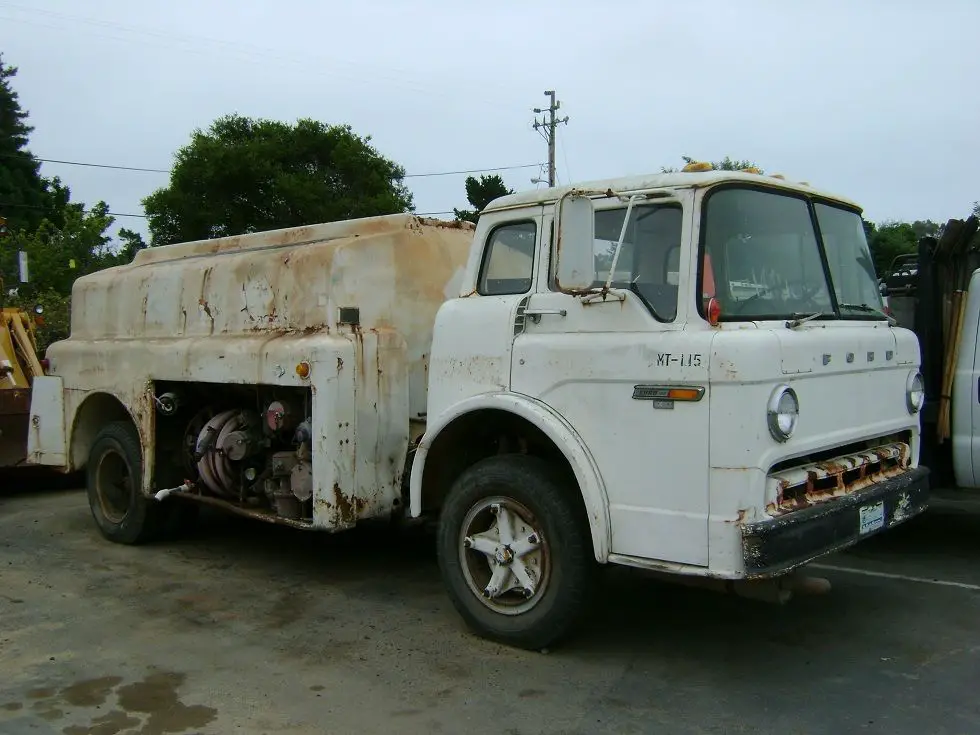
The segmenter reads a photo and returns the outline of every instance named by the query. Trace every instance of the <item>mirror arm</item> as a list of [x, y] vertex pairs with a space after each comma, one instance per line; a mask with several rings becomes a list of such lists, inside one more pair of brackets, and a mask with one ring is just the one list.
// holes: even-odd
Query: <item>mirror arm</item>
[[614, 254], [605, 286], [605, 290], [609, 290], [611, 286], [621, 249], [629, 223], [632, 210], [635, 200], [641, 196], [634, 194], [629, 198], [623, 224]]

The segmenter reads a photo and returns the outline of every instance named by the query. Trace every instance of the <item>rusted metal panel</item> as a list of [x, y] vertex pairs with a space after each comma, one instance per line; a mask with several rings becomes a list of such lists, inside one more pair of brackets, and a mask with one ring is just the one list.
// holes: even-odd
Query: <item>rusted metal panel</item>
[[[73, 289], [72, 337], [52, 346], [49, 354], [65, 383], [68, 427], [87, 396], [100, 391], [116, 397], [134, 418], [144, 446], [144, 492], [154, 492], [154, 435], [158, 419], [152, 387], [159, 381], [306, 387], [312, 392], [314, 432], [312, 466], [313, 526], [333, 531], [350, 526], [359, 518], [388, 514], [399, 503], [411, 420], [425, 416], [429, 356], [436, 313], [445, 300], [457, 296], [474, 231], [470, 223], [445, 223], [409, 215], [394, 215], [156, 248], [138, 255], [133, 263], [79, 278]], [[294, 368], [305, 365], [303, 376]]]
[[457, 295], [473, 235], [472, 225], [447, 223], [406, 214], [371, 218], [153, 248], [139, 253], [132, 263], [79, 278], [73, 289], [72, 341], [147, 340], [267, 334], [271, 336], [336, 332], [338, 308], [349, 306], [359, 307], [361, 329], [392, 329], [405, 339], [413, 416], [425, 413], [425, 379], [436, 311], [445, 300]]
[[860, 452], [838, 456], [829, 460], [804, 465], [772, 474], [766, 479], [769, 486], [768, 496], [776, 499], [765, 508], [769, 515], [778, 516], [848, 495], [890, 478], [900, 476], [910, 469], [911, 448], [906, 442], [892, 442]]

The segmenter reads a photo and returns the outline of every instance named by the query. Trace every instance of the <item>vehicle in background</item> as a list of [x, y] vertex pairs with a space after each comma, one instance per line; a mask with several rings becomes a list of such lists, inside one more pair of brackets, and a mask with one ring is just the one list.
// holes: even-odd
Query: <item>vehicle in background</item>
[[917, 252], [897, 259], [884, 280], [892, 311], [899, 324], [914, 331], [920, 343], [925, 400], [922, 416], [922, 462], [931, 469], [936, 487], [980, 490], [980, 352], [978, 348], [978, 330], [980, 326], [980, 252], [977, 248], [978, 219], [975, 215], [963, 220], [951, 219], [944, 226], [939, 238], [925, 237], [920, 239]]
[[[35, 309], [37, 317], [20, 308], [6, 307], [0, 309], [0, 469], [22, 467], [27, 459], [31, 392], [33, 380], [44, 375], [43, 361], [38, 358], [35, 322], [40, 320], [40, 306]], [[4, 292], [0, 281], [0, 295]]]

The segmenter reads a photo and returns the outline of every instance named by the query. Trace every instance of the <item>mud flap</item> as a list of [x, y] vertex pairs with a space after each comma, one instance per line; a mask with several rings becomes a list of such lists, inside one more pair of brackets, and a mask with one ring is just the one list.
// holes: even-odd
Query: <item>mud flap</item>
[[35, 378], [32, 385], [30, 420], [28, 435], [28, 464], [65, 467], [67, 460], [63, 383], [60, 377], [44, 376]]

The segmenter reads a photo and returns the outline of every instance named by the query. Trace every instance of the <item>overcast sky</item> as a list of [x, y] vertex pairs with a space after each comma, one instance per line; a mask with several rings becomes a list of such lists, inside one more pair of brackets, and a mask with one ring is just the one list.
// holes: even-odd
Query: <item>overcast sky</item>
[[[532, 108], [548, 105], [542, 91], [555, 88], [570, 122], [560, 129], [557, 162], [560, 182], [654, 172], [686, 155], [711, 161], [730, 155], [858, 200], [871, 221], [964, 218], [979, 197], [980, 55], [976, 48], [980, 0], [852, 0], [848, 2], [724, 1], [496, 2], [474, 4], [444, 0], [362, 0], [344, 3], [309, 0], [171, 0], [165, 4], [140, 0], [0, 0], [0, 47], [6, 63], [20, 67], [14, 83], [35, 127], [30, 147], [38, 157], [165, 169], [193, 129], [231, 112], [290, 121], [303, 117], [350, 125], [411, 174], [539, 163], [547, 159], [545, 143], [531, 128]], [[78, 202], [107, 201], [114, 212], [142, 213], [141, 198], [166, 182], [168, 175], [45, 164], [43, 173], [62, 177]], [[419, 212], [439, 212], [465, 205], [463, 175], [408, 179]], [[537, 168], [501, 171], [512, 189], [532, 188]], [[116, 224], [145, 230], [145, 219], [120, 218]]]

